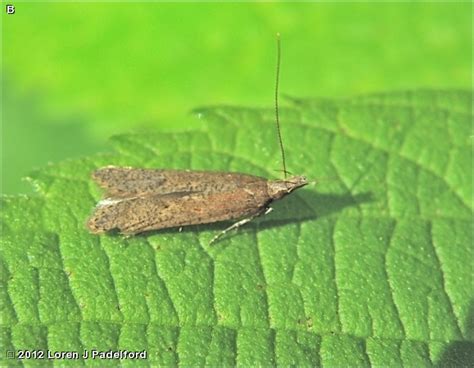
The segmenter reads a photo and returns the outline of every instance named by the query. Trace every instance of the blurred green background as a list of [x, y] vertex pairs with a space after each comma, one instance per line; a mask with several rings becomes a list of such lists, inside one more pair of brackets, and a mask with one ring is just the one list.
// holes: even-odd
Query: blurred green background
[[393, 3], [389, 4], [345, 3], [140, 3], [17, 3], [15, 15], [7, 15], [2, 7], [2, 149], [1, 154], [2, 194], [31, 193], [31, 187], [20, 179], [33, 169], [54, 162], [108, 150], [107, 136], [131, 130], [145, 128], [168, 130], [196, 128], [196, 120], [187, 113], [196, 106], [223, 104], [246, 106], [271, 106], [273, 102], [275, 65], [275, 32], [281, 32], [283, 54], [280, 92], [301, 97], [341, 97], [364, 93], [422, 87], [435, 88], [471, 88], [472, 5], [468, 3]]

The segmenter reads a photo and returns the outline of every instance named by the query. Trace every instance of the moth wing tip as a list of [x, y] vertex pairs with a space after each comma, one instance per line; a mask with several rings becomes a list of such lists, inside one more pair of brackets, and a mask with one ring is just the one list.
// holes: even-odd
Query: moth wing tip
[[91, 219], [86, 223], [86, 227], [91, 234], [97, 235], [102, 234], [106, 232], [106, 230], [100, 227], [95, 223], [95, 219]]
[[105, 233], [110, 229], [105, 226], [104, 227], [104, 222], [100, 215], [96, 212], [94, 212], [94, 213], [87, 221], [85, 225], [91, 234], [97, 235]]

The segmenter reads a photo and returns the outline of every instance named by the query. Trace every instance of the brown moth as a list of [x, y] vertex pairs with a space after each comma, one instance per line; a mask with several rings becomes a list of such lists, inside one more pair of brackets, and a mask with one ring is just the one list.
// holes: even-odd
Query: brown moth
[[[98, 203], [92, 216], [87, 223], [90, 232], [97, 234], [117, 229], [123, 234], [132, 235], [147, 231], [240, 219], [212, 239], [211, 243], [227, 232], [249, 222], [256, 217], [271, 211], [270, 204], [275, 201], [308, 184], [307, 179], [301, 175], [282, 180], [269, 180], [256, 176], [238, 173], [201, 171], [146, 169], [108, 166], [97, 170], [93, 173], [93, 179], [106, 190], [105, 197]], [[286, 176], [285, 158], [279, 125], [278, 106], [278, 91], [280, 56], [279, 34], [278, 41], [277, 75], [275, 93], [275, 103], [276, 121], [283, 162], [283, 170]]]
[[99, 169], [93, 173], [93, 177], [98, 184], [106, 190], [105, 198], [99, 202], [92, 217], [88, 220], [88, 227], [92, 233], [101, 233], [118, 228], [122, 234], [131, 235], [147, 231], [198, 224], [203, 224], [236, 219], [243, 219], [226, 229], [223, 233], [238, 227], [271, 210], [269, 206], [272, 201], [280, 199], [294, 190], [307, 184], [306, 178], [297, 176], [284, 180], [271, 180], [246, 174], [202, 171], [184, 171], [124, 168], [111, 166]]

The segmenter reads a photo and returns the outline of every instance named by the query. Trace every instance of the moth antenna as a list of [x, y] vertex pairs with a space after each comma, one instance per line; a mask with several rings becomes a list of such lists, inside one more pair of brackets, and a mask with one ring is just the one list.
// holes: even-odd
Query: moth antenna
[[283, 172], [286, 180], [287, 175], [285, 155], [280, 126], [279, 115], [279, 78], [280, 72], [281, 54], [281, 50], [280, 33], [276, 33], [277, 43], [277, 57], [276, 72], [275, 95], [275, 116], [278, 136], [281, 152], [283, 167]]
[[[293, 175], [293, 173], [289, 171], [286, 171], [285, 174]], [[281, 172], [283, 171], [279, 169], [274, 169], [274, 171]]]

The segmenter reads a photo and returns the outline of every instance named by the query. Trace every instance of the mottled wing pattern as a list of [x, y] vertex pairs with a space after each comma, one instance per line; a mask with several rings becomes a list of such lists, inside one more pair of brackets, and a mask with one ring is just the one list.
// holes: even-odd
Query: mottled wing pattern
[[163, 195], [155, 194], [131, 198], [115, 199], [110, 199], [99, 202], [93, 215], [88, 222], [89, 229], [94, 233], [99, 233], [118, 228], [122, 234], [134, 234], [146, 231], [175, 227], [236, 219], [256, 214], [268, 205], [269, 198], [266, 192], [266, 182], [257, 182], [246, 186], [244, 189], [239, 188], [228, 191], [219, 191], [210, 193], [196, 192], [183, 192]]
[[255, 176], [236, 173], [209, 172], [201, 171], [169, 170], [144, 169], [108, 166], [97, 170], [92, 174], [93, 178], [100, 186], [106, 190], [105, 198], [129, 198], [139, 196], [146, 196], [150, 194], [163, 194], [187, 192], [196, 192], [209, 193], [221, 191], [229, 191], [235, 188], [241, 188], [249, 184], [257, 182], [265, 182], [266, 179]]
[[166, 182], [166, 178], [162, 175], [161, 170], [156, 170], [153, 172], [149, 172], [149, 170], [108, 166], [99, 169], [93, 172], [92, 177], [100, 186], [106, 190], [105, 197], [115, 198], [132, 197], [136, 196], [140, 193], [146, 194], [156, 192], [161, 188], [166, 190], [166, 186], [162, 185]]

